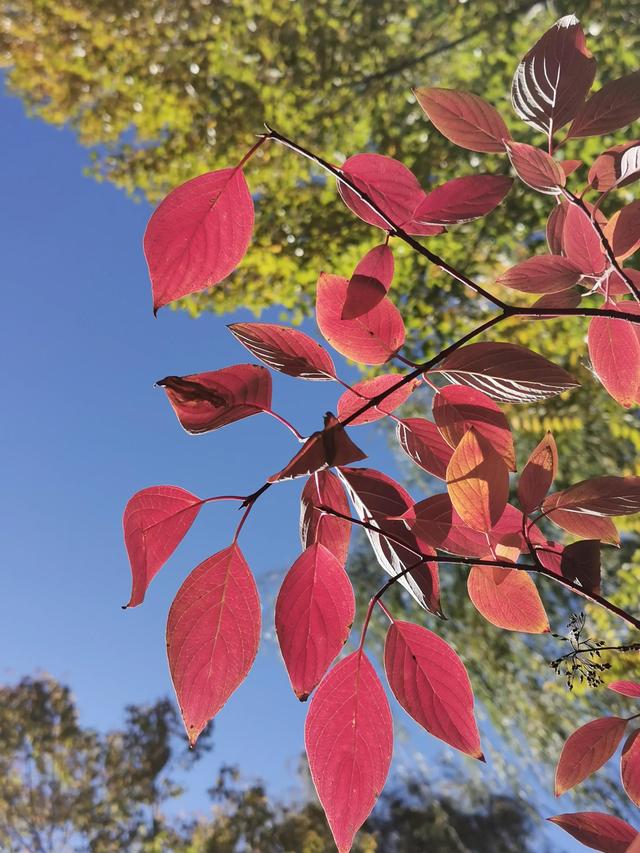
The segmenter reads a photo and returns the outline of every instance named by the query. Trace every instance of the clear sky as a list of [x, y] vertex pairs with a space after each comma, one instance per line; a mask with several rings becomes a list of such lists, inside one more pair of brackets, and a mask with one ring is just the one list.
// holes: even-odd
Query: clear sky
[[[84, 723], [105, 729], [120, 724], [125, 704], [149, 702], [172, 691], [165, 658], [164, 631], [168, 607], [183, 578], [203, 559], [229, 544], [238, 516], [234, 504], [206, 505], [182, 545], [155, 579], [143, 606], [126, 612], [119, 607], [129, 598], [130, 576], [121, 533], [121, 514], [127, 499], [140, 488], [156, 484], [179, 485], [201, 496], [252, 492], [285, 463], [298, 446], [286, 429], [267, 416], [254, 417], [207, 435], [194, 437], [182, 432], [162, 392], [152, 384], [164, 375], [195, 373], [253, 359], [224, 328], [229, 321], [254, 319], [247, 311], [223, 318], [207, 315], [197, 320], [164, 308], [153, 318], [149, 283], [141, 243], [150, 208], [81, 174], [90, 159], [71, 134], [25, 117], [20, 101], [0, 94], [0, 278], [5, 299], [0, 323], [3, 352], [2, 488], [2, 593], [0, 597], [1, 674], [6, 682], [40, 670], [48, 672], [73, 687]], [[245, 775], [266, 778], [272, 790], [282, 794], [291, 786], [303, 744], [304, 707], [294, 699], [276, 645], [266, 640], [249, 677], [216, 719], [213, 754], [200, 763], [190, 777], [189, 807], [205, 808], [205, 792], [222, 763], [238, 764]], [[274, 586], [266, 579], [287, 570], [299, 552], [298, 501], [302, 480], [271, 488], [256, 506], [239, 542], [262, 587], [265, 630], [272, 632]], [[279, 375], [274, 376], [274, 407], [306, 434], [320, 427], [320, 414], [334, 407], [341, 390], [337, 384], [304, 382]], [[371, 457], [367, 464], [399, 475], [380, 430], [366, 426], [352, 432]], [[432, 768], [438, 751], [424, 733], [413, 733], [411, 741], [422, 748]], [[577, 849], [554, 830], [552, 838], [566, 850]], [[400, 746], [398, 763], [410, 754]], [[381, 574], [372, 562], [373, 578]], [[276, 310], [264, 319], [277, 320]]]

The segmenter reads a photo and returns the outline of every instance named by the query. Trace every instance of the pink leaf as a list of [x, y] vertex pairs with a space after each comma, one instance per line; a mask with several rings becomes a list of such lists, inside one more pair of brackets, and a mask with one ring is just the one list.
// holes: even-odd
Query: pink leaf
[[271, 408], [272, 378], [266, 369], [257, 365], [241, 364], [211, 372], [189, 375], [182, 377], [170, 376], [158, 381], [157, 385], [163, 387], [180, 423], [187, 432], [195, 434], [211, 431]]
[[568, 208], [568, 204], [564, 199], [560, 203], [555, 205], [548, 219], [546, 227], [546, 236], [550, 252], [554, 255], [559, 255], [563, 252], [562, 235], [564, 228], [564, 222]]
[[640, 698], [640, 683], [632, 681], [619, 680], [608, 684], [607, 688], [619, 694], [634, 698]]
[[607, 259], [600, 239], [589, 216], [580, 208], [574, 204], [570, 205], [565, 218], [563, 233], [563, 247], [568, 259], [585, 274], [598, 276], [602, 274], [607, 264]]
[[[616, 270], [611, 270], [601, 283], [600, 289], [610, 297], [624, 295], [628, 295], [630, 291], [628, 285]], [[629, 278], [640, 290], [640, 271], [626, 267], [622, 269], [628, 279]], [[629, 311], [633, 313], [638, 313], [639, 308], [637, 303], [627, 301], [618, 303], [619, 310]]]
[[438, 187], [428, 194], [415, 210], [414, 218], [421, 223], [446, 226], [452, 224], [470, 221], [488, 214], [500, 204], [511, 188], [513, 182], [510, 177], [499, 175], [472, 175], [453, 179]]
[[518, 498], [524, 512], [528, 514], [534, 510], [540, 505], [547, 493], [557, 473], [558, 467], [558, 456], [556, 443], [551, 432], [547, 432], [544, 438], [531, 453], [519, 479], [518, 486]]
[[449, 382], [465, 385], [482, 391], [493, 399], [500, 402], [534, 402], [554, 396], [579, 385], [566, 371], [532, 351], [514, 344], [481, 342], [462, 347], [443, 360], [441, 364], [428, 373], [442, 374]]
[[558, 20], [539, 40], [518, 65], [512, 84], [512, 102], [517, 115], [529, 125], [550, 137], [575, 116], [589, 91], [595, 75], [596, 63], [587, 47], [583, 30], [575, 16], [568, 15]]
[[640, 741], [638, 736], [640, 735], [640, 729], [635, 729], [628, 737], [623, 747], [621, 758], [621, 777], [624, 789], [631, 800], [635, 805], [640, 807]]
[[617, 145], [605, 151], [596, 159], [591, 168], [588, 175], [589, 182], [592, 187], [600, 192], [605, 192], [616, 187], [623, 187], [640, 178], [640, 140], [634, 140], [626, 143]]
[[515, 453], [512, 434], [505, 415], [494, 401], [485, 394], [474, 389], [454, 385], [442, 388], [435, 394], [433, 402], [433, 415], [437, 426], [443, 436], [452, 448], [456, 448], [467, 432], [472, 427], [492, 445], [493, 449], [503, 458], [509, 470], [515, 470]]
[[275, 625], [279, 644], [294, 692], [301, 701], [305, 701], [317, 685], [347, 640], [355, 614], [355, 601], [352, 586], [343, 567], [333, 554], [320, 544], [314, 544], [305, 550], [286, 575], [277, 598], [275, 610]]
[[156, 486], [139, 491], [127, 503], [123, 518], [124, 537], [132, 574], [132, 589], [130, 599], [126, 607], [133, 607], [142, 603], [147, 589], [153, 578], [171, 555], [186, 534], [196, 517], [203, 503], [201, 499], [183, 489], [173, 486]]
[[386, 781], [393, 751], [393, 730], [391, 714], [384, 690], [370, 662], [364, 653], [356, 651], [338, 663], [327, 675], [313, 696], [305, 724], [305, 743], [312, 778], [340, 853], [348, 853], [356, 833], [372, 810]]
[[372, 310], [378, 303], [382, 301], [389, 289], [393, 279], [394, 271], [394, 259], [392, 251], [388, 245], [384, 244], [375, 247], [366, 254], [357, 265], [348, 283], [346, 297], [342, 311], [341, 320], [352, 320]]
[[472, 602], [481, 615], [491, 623], [502, 629], [536, 634], [549, 632], [549, 625], [546, 613], [535, 584], [524, 570], [483, 566], [472, 566], [467, 581], [468, 594]]
[[403, 345], [405, 338], [405, 329], [401, 314], [387, 297], [382, 300], [368, 312], [350, 320], [341, 319], [348, 294], [348, 283], [346, 279], [336, 276], [322, 273], [317, 284], [316, 319], [320, 330], [325, 339], [340, 353], [346, 357], [364, 364], [382, 364], [389, 360]]
[[544, 151], [536, 147], [523, 143], [509, 142], [506, 146], [512, 164], [518, 176], [525, 184], [538, 191], [545, 194], [558, 195], [566, 183], [566, 176], [560, 164]]
[[316, 543], [322, 544], [336, 557], [342, 566], [346, 564], [349, 548], [351, 525], [347, 520], [323, 513], [313, 507], [325, 506], [349, 516], [349, 507], [348, 500], [340, 480], [330, 471], [325, 470], [316, 472], [310, 476], [304, 487], [301, 497], [300, 533], [303, 549], [305, 549]]
[[596, 538], [603, 542], [618, 546], [620, 541], [618, 533], [614, 523], [610, 518], [599, 517], [588, 514], [581, 514], [577, 512], [561, 510], [551, 510], [547, 517], [560, 528], [576, 536]]
[[265, 323], [235, 323], [228, 326], [233, 336], [256, 357], [275, 370], [294, 377], [310, 380], [335, 380], [335, 368], [330, 356], [321, 345], [304, 333], [289, 327]]
[[[407, 233], [418, 235], [431, 235], [441, 233], [442, 228], [416, 223], [413, 217], [414, 211], [425, 195], [415, 175], [402, 163], [392, 158], [377, 154], [364, 153], [352, 156], [345, 161], [341, 170], [361, 191], [365, 193], [388, 218], [394, 226], [403, 228]], [[338, 190], [344, 202], [361, 220], [388, 232], [392, 226], [361, 199], [344, 183], [338, 179]]]
[[458, 146], [478, 152], [497, 153], [504, 153], [504, 140], [510, 138], [509, 132], [502, 118], [495, 108], [481, 98], [471, 93], [439, 88], [419, 88], [414, 91], [417, 100], [429, 119], [444, 136]]
[[397, 423], [397, 438], [401, 448], [417, 465], [427, 472], [440, 479], [444, 480], [446, 476], [446, 468], [451, 458], [453, 450], [444, 440], [435, 424], [425, 419], [417, 418], [403, 419]]
[[589, 354], [595, 373], [609, 394], [623, 407], [628, 408], [633, 405], [637, 398], [640, 385], [640, 340], [633, 324], [623, 320], [618, 320], [602, 317], [593, 317], [589, 323], [588, 340]]
[[[384, 392], [400, 382], [402, 378], [400, 374], [385, 374], [358, 383], [342, 394], [338, 402], [338, 417], [343, 421], [359, 410], [367, 401]], [[403, 385], [395, 391], [390, 393], [382, 402], [350, 421], [350, 426], [365, 424], [381, 419], [404, 403], [415, 389], [422, 383], [417, 379]]]
[[582, 726], [572, 733], [564, 744], [556, 770], [555, 779], [555, 796], [560, 796], [584, 780], [601, 767], [611, 758], [621, 741], [628, 721], [619, 717], [604, 717], [592, 721]]
[[456, 511], [467, 525], [481, 532], [489, 532], [501, 517], [507, 503], [509, 486], [507, 467], [503, 459], [493, 448], [489, 442], [472, 427], [465, 435], [457, 446], [447, 468], [446, 479], [449, 496]]
[[625, 821], [617, 817], [598, 812], [581, 812], [570, 814], [562, 814], [547, 819], [563, 829], [583, 844], [602, 853], [626, 853], [629, 846], [638, 836], [637, 831]]
[[[531, 307], [543, 309], [553, 309], [576, 308], [580, 303], [582, 298], [582, 294], [578, 287], [573, 287], [557, 293], [545, 294], [535, 301]], [[549, 319], [550, 315], [546, 315], [537, 319]]]
[[[403, 521], [389, 519], [403, 515], [413, 503], [409, 494], [391, 478], [379, 471], [363, 468], [340, 468], [339, 474], [344, 483], [359, 518], [380, 529], [379, 533], [366, 528], [366, 533], [377, 560], [381, 567], [392, 577], [411, 566], [416, 566], [412, 571], [402, 576], [398, 582], [410, 593], [420, 606], [440, 616], [439, 581], [437, 564], [431, 563], [416, 565], [420, 559], [419, 555], [432, 556], [436, 553], [408, 530]], [[386, 537], [385, 532], [406, 543], [406, 548], [401, 544]]]
[[427, 629], [412, 623], [395, 620], [389, 628], [385, 643], [384, 657], [385, 669], [390, 686], [397, 700], [412, 718], [431, 734], [474, 758], [484, 760], [480, 745], [480, 739], [474, 715], [474, 697], [465, 667], [455, 651], [442, 639]]
[[640, 117], [640, 70], [608, 82], [581, 106], [569, 130], [568, 138], [573, 138], [604, 135], [623, 128]]
[[258, 650], [261, 626], [260, 602], [254, 579], [238, 546], [234, 544], [207, 559], [191, 572], [179, 590], [170, 608], [167, 625], [167, 649], [170, 671], [187, 733], [192, 747], [210, 719], [214, 717], [248, 674]]
[[268, 482], [272, 483], [307, 475], [330, 467], [349, 464], [367, 458], [365, 453], [350, 439], [346, 431], [331, 413], [327, 412], [324, 418], [324, 429], [313, 433], [305, 442], [302, 447], [282, 470], [268, 478]]
[[539, 255], [521, 262], [507, 270], [496, 279], [497, 283], [519, 292], [545, 294], [554, 293], [568, 289], [577, 284], [581, 277], [581, 271], [572, 261], [558, 255]]
[[242, 170], [238, 168], [225, 168], [190, 180], [173, 190], [158, 206], [149, 221], [144, 238], [144, 249], [152, 282], [154, 311], [176, 299], [212, 286], [226, 278], [238, 265], [244, 256], [252, 236], [254, 216], [252, 199]]

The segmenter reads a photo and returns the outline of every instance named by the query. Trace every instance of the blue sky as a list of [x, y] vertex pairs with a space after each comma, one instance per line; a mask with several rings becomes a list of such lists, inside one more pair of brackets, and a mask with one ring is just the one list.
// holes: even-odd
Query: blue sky
[[[153, 583], [144, 606], [125, 612], [119, 607], [129, 598], [130, 576], [121, 533], [121, 513], [128, 498], [141, 487], [157, 484], [179, 485], [201, 496], [252, 492], [285, 463], [298, 447], [286, 429], [266, 416], [253, 417], [206, 436], [191, 437], [181, 430], [161, 391], [152, 386], [157, 378], [209, 370], [252, 359], [224, 328], [227, 322], [253, 319], [246, 311], [223, 318], [206, 315], [197, 320], [164, 308], [154, 320], [141, 239], [151, 208], [81, 174], [90, 159], [71, 134], [26, 117], [18, 99], [0, 95], [0, 180], [3, 191], [0, 219], [4, 308], [0, 322], [4, 356], [3, 400], [2, 587], [0, 598], [0, 647], [4, 651], [0, 673], [6, 682], [37, 671], [46, 671], [73, 687], [84, 723], [104, 729], [120, 724], [125, 704], [147, 702], [173, 693], [166, 664], [163, 633], [169, 604], [183, 579], [201, 560], [229, 544], [238, 516], [234, 503], [206, 505], [186, 539]], [[205, 792], [222, 763], [237, 763], [246, 776], [265, 778], [274, 792], [284, 794], [292, 787], [302, 747], [305, 708], [294, 699], [275, 643], [265, 640], [251, 675], [217, 718], [213, 751], [191, 774], [185, 808], [206, 808]], [[299, 553], [298, 501], [302, 480], [271, 488], [256, 506], [239, 542], [263, 589], [265, 629], [271, 631], [274, 587], [266, 582], [275, 574], [283, 574]], [[334, 408], [341, 389], [334, 383], [307, 383], [278, 375], [274, 379], [274, 407], [306, 434], [318, 428], [321, 413]], [[365, 426], [355, 437], [370, 455], [369, 465], [400, 474], [378, 428]], [[396, 752], [396, 766], [410, 759], [412, 749], [421, 748], [433, 769], [439, 752], [423, 733], [415, 732]], [[562, 838], [563, 850], [577, 849]], [[550, 830], [559, 845], [559, 830]], [[356, 374], [345, 367], [345, 379]]]

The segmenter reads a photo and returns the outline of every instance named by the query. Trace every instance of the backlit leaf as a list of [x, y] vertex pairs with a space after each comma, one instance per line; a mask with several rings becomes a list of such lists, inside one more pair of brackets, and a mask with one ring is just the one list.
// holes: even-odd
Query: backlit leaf
[[272, 383], [269, 371], [258, 365], [242, 364], [214, 371], [180, 377], [170, 376], [158, 381], [157, 385], [164, 389], [182, 427], [189, 433], [197, 434], [214, 430], [239, 420], [269, 409], [271, 405]]
[[640, 683], [632, 681], [619, 680], [608, 684], [607, 688], [619, 694], [634, 698], [640, 698]]
[[316, 471], [310, 476], [303, 489], [301, 497], [300, 528], [300, 536], [304, 550], [315, 543], [323, 544], [337, 559], [344, 566], [347, 560], [351, 530], [351, 524], [346, 520], [321, 512], [313, 507], [325, 506], [349, 516], [349, 506], [347, 496], [339, 479], [330, 470]]
[[507, 467], [503, 459], [482, 435], [471, 427], [457, 446], [447, 468], [446, 479], [449, 496], [456, 511], [467, 525], [481, 532], [489, 532], [504, 512], [508, 497], [509, 484]]
[[600, 276], [607, 266], [607, 259], [599, 237], [589, 216], [578, 205], [570, 205], [565, 218], [563, 232], [563, 247], [568, 259], [585, 274]]
[[635, 805], [640, 807], [640, 729], [635, 729], [628, 737], [623, 747], [621, 758], [621, 777], [624, 789], [631, 800]]
[[253, 203], [243, 172], [238, 168], [225, 168], [190, 180], [170, 192], [155, 210], [148, 224], [144, 238], [144, 250], [152, 283], [154, 312], [175, 299], [207, 288], [223, 280], [237, 267], [246, 252], [252, 235], [254, 218]]
[[417, 221], [436, 225], [447, 225], [465, 222], [484, 216], [496, 208], [506, 196], [511, 188], [513, 182], [511, 178], [501, 175], [473, 175], [453, 179], [436, 188], [419, 204], [414, 213], [414, 217]]
[[342, 311], [341, 319], [348, 320], [353, 319], [373, 309], [384, 297], [388, 291], [392, 282], [394, 273], [394, 257], [391, 249], [388, 245], [384, 244], [375, 247], [362, 258], [356, 267], [348, 283], [346, 297]]
[[234, 544], [207, 559], [191, 572], [180, 588], [170, 608], [167, 625], [167, 651], [171, 675], [189, 740], [192, 747], [209, 720], [213, 718], [248, 674], [257, 653], [260, 638], [261, 616], [259, 596], [253, 576], [238, 546]]
[[425, 419], [419, 418], [408, 418], [398, 422], [396, 435], [401, 448], [417, 465], [427, 472], [440, 479], [444, 480], [446, 476], [446, 468], [454, 451], [443, 438], [435, 424]]
[[132, 574], [132, 589], [130, 599], [126, 607], [133, 607], [142, 603], [147, 589], [153, 578], [171, 555], [191, 526], [203, 504], [202, 500], [184, 489], [173, 486], [157, 486], [141, 490], [129, 500], [124, 511], [123, 522], [124, 537]]
[[608, 82], [581, 106], [568, 132], [568, 138], [574, 138], [604, 135], [625, 127], [640, 117], [640, 70]]
[[524, 512], [528, 514], [540, 505], [547, 493], [557, 473], [558, 465], [558, 456], [556, 443], [550, 431], [545, 436], [530, 455], [518, 481], [518, 498]]
[[449, 140], [460, 147], [479, 152], [496, 153], [505, 153], [503, 140], [511, 138], [509, 132], [501, 116], [494, 107], [478, 96], [471, 93], [440, 88], [425, 88], [417, 88], [414, 93], [421, 107], [437, 129]]
[[567, 15], [556, 22], [538, 41], [525, 56], [518, 66], [512, 84], [512, 102], [517, 115], [530, 126], [545, 133], [550, 137], [575, 116], [590, 88], [595, 75], [596, 63], [587, 47], [583, 30], [575, 16]]
[[568, 207], [568, 203], [563, 199], [560, 204], [556, 204], [548, 218], [546, 229], [546, 236], [550, 252], [554, 255], [559, 255], [563, 252], [562, 236], [564, 225], [564, 221]]
[[596, 538], [605, 543], [618, 545], [620, 541], [616, 526], [610, 518], [595, 516], [591, 514], [582, 514], [578, 512], [559, 510], [554, 510], [549, 513], [547, 517], [560, 528], [576, 536]]
[[570, 735], [563, 747], [556, 770], [555, 779], [555, 795], [560, 796], [584, 780], [601, 767], [611, 758], [621, 741], [628, 721], [619, 717], [604, 717], [592, 721], [580, 727]]
[[313, 433], [305, 442], [302, 447], [282, 470], [268, 478], [268, 482], [272, 483], [307, 475], [330, 467], [349, 464], [367, 458], [365, 453], [350, 439], [347, 433], [340, 423], [331, 413], [327, 412], [324, 417], [324, 429]]
[[429, 372], [440, 374], [450, 382], [478, 389], [498, 402], [534, 402], [552, 397], [579, 385], [565, 370], [526, 348], [506, 343], [489, 343], [481, 342], [462, 347], [443, 360], [441, 364]]
[[317, 685], [347, 640], [355, 614], [355, 601], [352, 587], [344, 568], [334, 555], [321, 544], [315, 544], [307, 548], [294, 564], [285, 577], [277, 597], [275, 609], [275, 626], [279, 644], [294, 692], [301, 701], [305, 701]]
[[634, 325], [626, 321], [594, 316], [589, 323], [588, 338], [588, 349], [593, 368], [598, 378], [610, 395], [621, 405], [628, 408], [635, 403], [640, 385], [640, 341]]
[[636, 476], [623, 477], [609, 476], [601, 476], [585, 480], [571, 486], [564, 490], [552, 494], [543, 502], [543, 509], [547, 512], [556, 509], [598, 516], [613, 516], [633, 514], [640, 511], [640, 477]]
[[551, 156], [541, 149], [524, 143], [509, 142], [506, 147], [512, 164], [518, 176], [525, 184], [542, 193], [557, 195], [566, 184], [566, 175], [561, 166]]
[[405, 330], [403, 320], [398, 310], [386, 297], [368, 312], [350, 320], [341, 319], [348, 292], [348, 283], [346, 279], [336, 276], [322, 273], [317, 284], [316, 319], [320, 330], [325, 339], [340, 353], [346, 357], [364, 364], [382, 364], [389, 360], [405, 342]]
[[289, 327], [266, 323], [235, 323], [228, 326], [233, 336], [255, 356], [275, 370], [294, 377], [311, 380], [331, 380], [335, 378], [335, 368], [331, 358], [321, 345], [303, 332]]
[[338, 663], [328, 674], [314, 693], [305, 724], [305, 744], [312, 778], [337, 846], [340, 853], [348, 853], [356, 833], [372, 810], [386, 781], [393, 751], [393, 730], [391, 714], [385, 692], [371, 663], [363, 652], [356, 651]]
[[496, 282], [511, 289], [522, 292], [544, 294], [555, 293], [573, 287], [581, 279], [581, 272], [575, 263], [561, 256], [548, 254], [536, 256], [527, 259], [508, 269], [497, 278]]
[[481, 615], [491, 623], [502, 629], [530, 633], [545, 633], [550, 631], [547, 616], [535, 584], [527, 572], [519, 569], [507, 569], [482, 565], [471, 567], [467, 582], [468, 593], [472, 602]]
[[635, 253], [640, 246], [640, 199], [624, 207], [616, 214], [612, 237], [609, 241], [615, 256], [618, 260], [623, 260]]
[[425, 628], [409, 622], [394, 621], [389, 628], [385, 641], [384, 658], [385, 669], [390, 686], [396, 698], [409, 715], [431, 734], [472, 757], [483, 760], [479, 735], [473, 709], [474, 701], [472, 689], [465, 667], [457, 654], [444, 640]]
[[563, 829], [583, 844], [602, 853], [625, 853], [638, 834], [632, 826], [618, 817], [598, 812], [580, 812], [571, 814], [562, 814], [547, 819]]
[[[399, 383], [402, 377], [398, 374], [385, 374], [355, 384], [352, 389], [344, 392], [338, 401], [337, 409], [339, 419], [343, 421], [361, 408], [369, 400]], [[390, 393], [382, 402], [364, 412], [348, 424], [352, 426], [369, 423], [381, 419], [404, 403], [415, 389], [422, 383], [417, 379], [403, 385], [395, 391]]]
[[600, 192], [605, 192], [617, 186], [622, 188], [640, 178], [640, 140], [634, 140], [626, 143], [617, 145], [603, 152], [595, 161], [590, 169], [588, 177], [590, 185]]

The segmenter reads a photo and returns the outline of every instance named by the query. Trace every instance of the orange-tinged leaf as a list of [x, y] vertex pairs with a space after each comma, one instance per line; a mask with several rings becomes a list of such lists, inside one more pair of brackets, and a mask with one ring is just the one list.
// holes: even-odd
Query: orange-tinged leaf
[[169, 610], [166, 636], [169, 668], [189, 740], [192, 746], [208, 722], [214, 717], [245, 678], [253, 663], [259, 646], [261, 623], [260, 601], [254, 579], [238, 545], [232, 545], [208, 558], [191, 572], [180, 588]]
[[313, 544], [294, 563], [285, 577], [277, 597], [275, 609], [275, 626], [279, 644], [294, 692], [301, 701], [305, 701], [320, 681], [348, 638], [355, 613], [355, 598], [349, 578], [340, 562], [322, 544]]
[[494, 107], [478, 96], [468, 92], [439, 88], [417, 88], [414, 93], [418, 102], [435, 127], [448, 139], [455, 144], [466, 149], [479, 152], [496, 153], [504, 153], [504, 140], [511, 137], [503, 119]]
[[508, 498], [509, 483], [507, 467], [503, 459], [493, 448], [486, 439], [472, 427], [460, 441], [447, 467], [446, 478], [449, 496], [455, 509], [465, 523], [474, 529], [483, 532], [489, 532], [499, 519], [504, 511]]
[[466, 669], [456, 652], [442, 639], [427, 629], [412, 623], [401, 621], [394, 621], [389, 628], [385, 642], [384, 659], [385, 669], [390, 686], [398, 701], [411, 717], [431, 734], [472, 757], [483, 760], [479, 734], [474, 714], [474, 697]]
[[611, 758], [621, 741], [628, 721], [619, 717], [604, 717], [592, 721], [582, 726], [572, 733], [564, 744], [558, 763], [555, 776], [555, 795], [560, 796], [584, 780], [601, 767]]
[[355, 651], [330, 670], [312, 697], [305, 725], [305, 744], [312, 778], [339, 852], [348, 853], [356, 833], [373, 809], [387, 778], [393, 749], [393, 730], [391, 713], [384, 689], [371, 663], [363, 652]]
[[267, 323], [235, 323], [228, 326], [233, 336], [254, 355], [273, 369], [290, 376], [311, 380], [335, 380], [335, 368], [330, 356], [319, 343], [299, 330], [284, 326]]
[[522, 508], [527, 515], [540, 505], [545, 497], [557, 473], [558, 467], [558, 456], [556, 443], [551, 432], [547, 433], [530, 455], [519, 479], [518, 486], [518, 498]]
[[640, 808], [640, 729], [635, 729], [628, 737], [623, 747], [621, 758], [621, 777], [624, 788], [631, 801]]
[[549, 632], [549, 621], [535, 584], [524, 570], [482, 566], [472, 566], [467, 581], [468, 594], [476, 609], [491, 623], [502, 629], [536, 634]]
[[313, 433], [305, 442], [302, 447], [282, 470], [268, 478], [268, 482], [272, 483], [307, 475], [330, 467], [348, 464], [365, 459], [366, 455], [349, 437], [346, 431], [332, 413], [326, 412], [324, 419], [324, 429]]
[[615, 257], [620, 261], [624, 260], [636, 252], [640, 246], [640, 199], [627, 205], [617, 212], [610, 222], [613, 226], [610, 242]]
[[598, 812], [582, 812], [570, 814], [562, 814], [547, 819], [556, 824], [583, 844], [602, 853], [627, 853], [629, 847], [638, 835], [637, 831], [625, 821], [617, 817]]
[[590, 185], [599, 192], [605, 192], [616, 187], [623, 187], [640, 178], [640, 140], [634, 140], [623, 144], [616, 145], [602, 153], [594, 162], [589, 171], [588, 178]]

